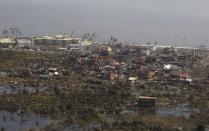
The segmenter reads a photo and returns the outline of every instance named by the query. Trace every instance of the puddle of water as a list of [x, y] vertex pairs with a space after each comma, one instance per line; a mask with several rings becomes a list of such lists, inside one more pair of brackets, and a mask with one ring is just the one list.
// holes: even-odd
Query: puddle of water
[[79, 130], [86, 131], [93, 131], [97, 129], [97, 130], [101, 130], [101, 124], [94, 123], [90, 123], [88, 124], [84, 127], [83, 127], [80, 125], [75, 123], [68, 126], [66, 126], [60, 130], [63, 131], [79, 131], [77, 130], [81, 131]]
[[26, 115], [20, 115], [16, 112], [14, 112], [0, 111], [0, 128], [5, 130], [6, 131], [11, 131], [27, 129], [38, 128], [42, 128], [48, 125], [53, 122], [49, 117], [45, 117], [38, 115], [34, 113], [24, 114]]
[[171, 116], [180, 117], [184, 117], [188, 119], [189, 119], [189, 118], [191, 114], [191, 110], [190, 112], [189, 108], [185, 108], [175, 107], [160, 107], [156, 112], [156, 114], [164, 116]]
[[187, 105], [189, 104], [183, 103], [185, 104], [180, 104], [176, 106], [170, 107], [166, 107], [150, 108], [139, 108], [137, 107], [131, 108], [127, 110], [122, 111], [121, 114], [121, 115], [126, 116], [139, 115], [154, 114], [162, 116], [180, 117], [183, 117], [187, 119], [190, 119], [190, 117], [192, 114], [192, 113], [196, 112], [200, 112], [200, 110], [198, 109], [192, 109]]
[[199, 110], [197, 109], [191, 109], [186, 105], [188, 104], [181, 104], [183, 105], [178, 105], [174, 107], [159, 107], [157, 111], [156, 112], [157, 115], [168, 116], [181, 117], [185, 117], [183, 118], [189, 119], [193, 111], [194, 112], [199, 112]]
[[66, 126], [62, 128], [62, 131], [72, 131], [81, 130], [81, 128], [79, 124], [73, 124], [70, 126]]
[[0, 71], [0, 76], [4, 76], [2, 77], [7, 76], [8, 73], [4, 71]]
[[20, 94], [26, 92], [30, 94], [32, 93], [36, 93], [37, 91], [42, 92], [46, 90], [46, 87], [18, 87], [4, 86], [0, 86], [0, 95], [5, 94], [9, 95]]

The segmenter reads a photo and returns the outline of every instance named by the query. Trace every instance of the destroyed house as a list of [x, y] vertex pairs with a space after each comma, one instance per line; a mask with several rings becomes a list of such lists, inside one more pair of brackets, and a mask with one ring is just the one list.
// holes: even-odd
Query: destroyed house
[[156, 97], [148, 97], [140, 96], [137, 101], [137, 105], [138, 107], [147, 108], [154, 108], [156, 104]]

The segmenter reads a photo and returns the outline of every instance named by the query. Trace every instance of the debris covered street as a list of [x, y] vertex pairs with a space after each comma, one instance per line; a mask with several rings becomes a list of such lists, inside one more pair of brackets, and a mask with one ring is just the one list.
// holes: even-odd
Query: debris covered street
[[[169, 130], [189, 131], [201, 128], [209, 129], [209, 98], [208, 100], [209, 89], [208, 50], [204, 49], [182, 48], [154, 46], [151, 45], [147, 46], [133, 46], [116, 43], [112, 44], [92, 44], [86, 41], [87, 45], [80, 47], [68, 47], [50, 43], [47, 45], [34, 44], [27, 48], [16, 45], [2, 47], [0, 53], [0, 115], [3, 119], [0, 125], [1, 130], [11, 130], [15, 128], [5, 127], [5, 122], [12, 117], [17, 121], [13, 124], [19, 129], [62, 130], [150, 130], [154, 131]], [[30, 117], [36, 114], [36, 123], [32, 122]], [[24, 117], [26, 116], [29, 124], [24, 124]], [[38, 37], [37, 40], [47, 42]]]

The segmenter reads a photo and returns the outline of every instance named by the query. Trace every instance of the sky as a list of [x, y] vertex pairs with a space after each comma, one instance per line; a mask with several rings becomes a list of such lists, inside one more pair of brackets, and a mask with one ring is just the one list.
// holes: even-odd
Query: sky
[[96, 32], [100, 40], [107, 40], [112, 35], [116, 37], [121, 41], [145, 43], [148, 41], [152, 42], [156, 41], [163, 44], [174, 44], [176, 39], [176, 44], [180, 46], [184, 45], [189, 46], [196, 46], [200, 44], [208, 44], [209, 36], [209, 7], [208, 9], [209, 1], [207, 0], [0, 0], [0, 31], [8, 28], [12, 26], [18, 26], [22, 31], [24, 36], [32, 36], [48, 34], [67, 33], [74, 31], [80, 35], [84, 33], [92, 32]]

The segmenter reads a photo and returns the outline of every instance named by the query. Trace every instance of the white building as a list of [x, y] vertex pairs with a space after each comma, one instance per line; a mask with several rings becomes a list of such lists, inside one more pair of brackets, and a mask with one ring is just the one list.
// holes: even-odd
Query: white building
[[14, 39], [13, 38], [9, 38], [3, 37], [4, 38], [0, 38], [0, 44], [15, 44], [16, 43]]
[[30, 48], [34, 46], [34, 43], [32, 39], [30, 38], [18, 38], [17, 41], [19, 47], [21, 48], [25, 47], [29, 47]]

